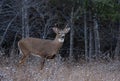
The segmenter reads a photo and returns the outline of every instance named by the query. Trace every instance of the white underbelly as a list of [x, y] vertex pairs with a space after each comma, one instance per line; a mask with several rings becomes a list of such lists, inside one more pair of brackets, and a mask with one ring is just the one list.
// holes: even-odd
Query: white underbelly
[[32, 55], [37, 57], [41, 57], [42, 56], [32, 53], [31, 52]]

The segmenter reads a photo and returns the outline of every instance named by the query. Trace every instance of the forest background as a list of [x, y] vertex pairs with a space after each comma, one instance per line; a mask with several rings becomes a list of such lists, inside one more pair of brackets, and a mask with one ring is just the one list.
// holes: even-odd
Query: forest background
[[70, 33], [66, 36], [64, 44], [60, 51], [60, 54], [62, 58], [69, 58], [67, 57], [73, 58], [76, 60], [85, 59], [83, 60], [90, 61], [94, 60], [103, 59], [109, 61], [120, 58], [120, 0], [0, 0], [0, 57], [13, 57], [14, 55], [18, 55], [18, 50], [17, 43], [21, 38], [30, 37], [35, 37], [45, 39], [54, 39], [55, 35], [55, 34], [52, 30], [53, 26], [54, 28], [57, 23], [57, 27], [63, 29], [67, 24], [71, 29]]

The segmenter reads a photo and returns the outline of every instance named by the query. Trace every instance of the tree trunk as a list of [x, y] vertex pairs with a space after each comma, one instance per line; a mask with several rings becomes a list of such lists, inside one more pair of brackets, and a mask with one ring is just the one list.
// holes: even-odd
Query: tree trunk
[[73, 56], [73, 39], [74, 35], [73, 22], [73, 14], [74, 16], [73, 11], [73, 7], [72, 9], [70, 22], [71, 31], [70, 29], [70, 58], [74, 57]]
[[4, 1], [1, 0], [0, 3], [0, 14], [2, 10], [2, 6]]
[[94, 44], [93, 37], [93, 24], [91, 23], [92, 19], [92, 14], [90, 10], [89, 12], [89, 22], [90, 20], [89, 27], [89, 47], [88, 54], [90, 63], [91, 62], [93, 54], [94, 54], [94, 49], [93, 51], [94, 46], [93, 42]]
[[98, 21], [96, 17], [96, 14], [93, 20], [94, 24], [94, 34], [95, 46], [95, 54], [96, 58], [99, 57], [100, 57], [100, 39], [99, 34]]
[[22, 0], [22, 36], [23, 38], [28, 37], [29, 37], [29, 27], [28, 22], [29, 24], [28, 15], [28, 6], [27, 2], [29, 1], [26, 0]]
[[[119, 28], [117, 41], [115, 51], [114, 59], [118, 60], [119, 59], [120, 49], [120, 20], [118, 20], [119, 26], [118, 25]], [[118, 4], [120, 4], [120, 0], [118, 0]]]
[[93, 53], [93, 33], [92, 35], [93, 31], [92, 33], [92, 28], [89, 28], [89, 61], [91, 61]]
[[5, 32], [4, 32], [2, 37], [0, 41], [0, 46], [1, 46], [4, 40], [8, 30], [15, 19], [16, 19], [17, 15], [16, 13], [16, 16], [12, 19], [11, 20], [8, 24], [6, 30], [5, 28]]
[[86, 10], [84, 8], [84, 35], [85, 47], [85, 58], [87, 62], [88, 58], [88, 36], [87, 31], [88, 33], [87, 29], [87, 25], [86, 14]]
[[117, 42], [115, 50], [115, 57], [114, 58], [118, 60], [119, 59], [120, 49], [120, 21], [119, 24], [119, 28], [118, 35]]

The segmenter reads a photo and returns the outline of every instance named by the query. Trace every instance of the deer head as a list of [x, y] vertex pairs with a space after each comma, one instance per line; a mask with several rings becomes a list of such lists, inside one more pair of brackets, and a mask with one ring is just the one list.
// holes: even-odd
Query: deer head
[[68, 32], [69, 32], [70, 28], [65, 28], [62, 30], [59, 29], [55, 27], [54, 26], [53, 30], [56, 34], [56, 36], [55, 40], [57, 40], [62, 43], [64, 42], [65, 36]]

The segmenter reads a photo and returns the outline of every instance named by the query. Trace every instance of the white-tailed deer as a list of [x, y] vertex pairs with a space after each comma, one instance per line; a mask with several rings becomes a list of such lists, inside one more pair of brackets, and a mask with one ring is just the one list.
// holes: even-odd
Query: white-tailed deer
[[23, 64], [28, 56], [31, 54], [33, 55], [42, 57], [41, 68], [40, 68], [41, 70], [44, 66], [45, 59], [53, 59], [55, 57], [63, 43], [64, 42], [65, 34], [69, 32], [70, 28], [65, 27], [63, 30], [57, 29], [59, 28], [54, 27], [53, 30], [56, 34], [56, 36], [54, 40], [41, 39], [37, 38], [31, 38], [33, 37], [21, 39], [18, 43], [18, 46], [21, 53], [22, 51], [23, 56], [22, 54], [22, 59], [20, 60], [19, 65]]

